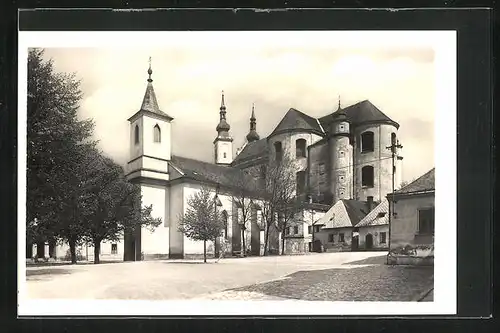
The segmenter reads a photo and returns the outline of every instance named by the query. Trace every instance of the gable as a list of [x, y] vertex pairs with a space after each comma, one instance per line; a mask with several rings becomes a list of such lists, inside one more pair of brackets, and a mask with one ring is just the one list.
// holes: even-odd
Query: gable
[[[377, 226], [380, 225], [389, 225], [389, 220], [388, 201], [389, 200], [385, 199], [365, 216], [356, 226], [357, 227]], [[384, 216], [380, 216], [381, 213]]]
[[324, 229], [351, 227], [353, 227], [349, 216], [342, 201], [340, 200], [329, 209], [314, 225], [322, 225]]

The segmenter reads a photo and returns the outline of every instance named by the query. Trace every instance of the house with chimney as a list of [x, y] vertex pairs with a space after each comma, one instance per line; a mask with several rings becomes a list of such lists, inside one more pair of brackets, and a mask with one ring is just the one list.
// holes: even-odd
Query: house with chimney
[[322, 252], [355, 251], [359, 250], [359, 237], [356, 225], [368, 215], [369, 213], [378, 203], [373, 201], [373, 197], [369, 196], [367, 201], [343, 199], [336, 202], [318, 221], [314, 223], [315, 233], [315, 246], [320, 247]]
[[393, 264], [433, 264], [434, 258], [434, 238], [435, 216], [435, 167], [409, 184], [394, 192], [387, 196], [388, 202], [392, 204], [393, 210], [392, 218], [390, 222], [389, 253], [388, 256], [388, 263]]

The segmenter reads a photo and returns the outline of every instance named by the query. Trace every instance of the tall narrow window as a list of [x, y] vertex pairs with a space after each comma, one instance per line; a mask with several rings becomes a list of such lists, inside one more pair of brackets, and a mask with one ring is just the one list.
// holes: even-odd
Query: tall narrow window
[[138, 125], [135, 126], [134, 135], [134, 140], [135, 144], [138, 144], [139, 142], [139, 129]]
[[319, 173], [320, 175], [324, 175], [325, 173], [325, 163], [320, 163], [319, 166]]
[[276, 161], [280, 162], [282, 159], [282, 143], [280, 142], [275, 142], [274, 144], [276, 159]]
[[361, 134], [361, 152], [373, 152], [374, 150], [374, 133], [370, 131], [368, 131]]
[[157, 123], [154, 127], [154, 142], [159, 143], [161, 142], [161, 132], [160, 128], [158, 124]]
[[223, 153], [223, 158], [226, 158], [227, 156], [226, 152]]
[[305, 192], [306, 182], [306, 175], [305, 171], [300, 171], [296, 173], [297, 191], [297, 195], [303, 194]]
[[425, 234], [427, 235], [434, 234], [434, 219], [435, 217], [434, 212], [434, 208], [431, 208], [427, 209], [420, 209], [418, 212], [418, 223], [419, 231], [418, 229], [419, 234]]
[[117, 254], [118, 250], [117, 252], [117, 244], [111, 244], [111, 254]]
[[367, 187], [373, 187], [374, 185], [374, 170], [373, 166], [364, 166], [362, 169], [362, 186]]
[[299, 139], [297, 140], [296, 141], [296, 158], [299, 158], [306, 157], [306, 140], [304, 139]]
[[396, 144], [396, 133], [391, 133], [391, 143], [392, 145]]

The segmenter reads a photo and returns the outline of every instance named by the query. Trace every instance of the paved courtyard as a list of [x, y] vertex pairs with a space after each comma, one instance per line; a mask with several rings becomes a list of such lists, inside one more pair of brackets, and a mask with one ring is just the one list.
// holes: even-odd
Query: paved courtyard
[[[201, 261], [166, 260], [89, 265], [65, 265], [27, 268], [27, 288], [29, 299], [121, 299], [154, 300], [199, 299], [266, 300], [292, 299], [336, 301], [406, 301], [417, 300], [419, 295], [424, 293], [432, 287], [433, 267], [385, 266], [385, 254], [380, 252], [329, 253], [294, 256], [234, 258], [223, 259], [216, 264], [212, 258], [206, 265]], [[426, 296], [425, 301], [432, 301], [432, 297]]]

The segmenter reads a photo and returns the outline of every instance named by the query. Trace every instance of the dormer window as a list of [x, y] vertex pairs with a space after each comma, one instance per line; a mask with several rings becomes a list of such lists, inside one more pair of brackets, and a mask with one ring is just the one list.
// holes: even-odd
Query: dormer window
[[381, 218], [385, 216], [386, 214], [386, 212], [379, 212], [377, 216], [379, 218]]
[[157, 123], [154, 127], [153, 132], [154, 130], [154, 142], [156, 143], [160, 143], [161, 141], [161, 132], [160, 128], [158, 124]]
[[135, 144], [139, 144], [139, 129], [138, 125], [135, 126], [134, 135], [134, 140]]

